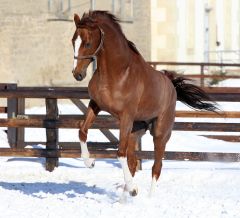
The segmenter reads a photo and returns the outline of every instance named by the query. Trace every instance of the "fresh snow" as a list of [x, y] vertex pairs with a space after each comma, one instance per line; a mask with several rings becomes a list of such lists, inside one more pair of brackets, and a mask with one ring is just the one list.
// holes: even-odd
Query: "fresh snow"
[[[44, 170], [44, 158], [0, 157], [0, 217], [17, 218], [46, 218], [73, 218], [78, 217], [85, 218], [129, 218], [135, 218], [147, 217], [151, 218], [194, 217], [229, 218], [240, 217], [240, 164], [219, 162], [163, 161], [163, 167], [161, 177], [157, 184], [156, 191], [152, 198], [148, 198], [151, 182], [151, 168], [154, 161], [143, 161], [143, 170], [136, 173], [134, 182], [138, 187], [138, 197], [128, 197], [124, 203], [119, 202], [123, 189], [124, 178], [120, 164], [117, 160], [103, 159], [96, 160], [95, 168], [91, 169], [85, 168], [82, 159], [60, 159], [60, 166], [51, 173]], [[186, 132], [174, 131], [166, 150], [171, 151], [240, 152], [240, 143], [233, 143], [210, 139], [200, 136], [198, 132]], [[45, 141], [45, 129], [34, 129], [28, 128], [26, 135], [26, 140]], [[78, 134], [77, 130], [60, 129], [60, 141], [78, 141]], [[75, 106], [59, 104], [59, 110], [61, 114], [79, 114]], [[148, 132], [142, 139], [143, 150], [154, 150], [151, 138]], [[106, 140], [99, 131], [89, 130], [89, 141], [102, 141]], [[220, 103], [220, 107], [226, 110], [239, 110], [239, 104]], [[9, 147], [6, 135], [1, 127], [0, 134], [1, 147]], [[45, 113], [44, 107], [27, 109], [27, 113]], [[213, 119], [220, 122], [239, 122], [239, 119]], [[177, 109], [185, 109], [184, 105], [177, 103]], [[211, 119], [201, 119], [201, 121], [214, 121]], [[177, 118], [180, 121], [193, 119]], [[118, 131], [114, 130], [113, 133], [117, 135]]]
[[214, 86], [225, 87], [239, 87], [240, 85], [240, 79], [228, 79], [221, 81], [216, 85]]
[[239, 200], [240, 180], [239, 163], [211, 163], [207, 162], [201, 163], [168, 161], [164, 161], [164, 165], [160, 181], [158, 183], [155, 194], [150, 200], [148, 197], [148, 192], [150, 188], [151, 179], [151, 161], [143, 162], [143, 170], [137, 173], [134, 181], [138, 186], [139, 193], [137, 197], [131, 198], [129, 196], [125, 204], [119, 203], [119, 199], [122, 193], [123, 176], [119, 164], [116, 160], [97, 160], [96, 165], [94, 169], [86, 169], [80, 159], [61, 159], [59, 167], [54, 172], [50, 173], [44, 170], [43, 165], [43, 159], [31, 158], [1, 158], [0, 176], [1, 180], [0, 185], [0, 211], [1, 217], [17, 217], [15, 218], [36, 217], [104, 217], [102, 218], [123, 217], [170, 217], [239, 217], [240, 199]]

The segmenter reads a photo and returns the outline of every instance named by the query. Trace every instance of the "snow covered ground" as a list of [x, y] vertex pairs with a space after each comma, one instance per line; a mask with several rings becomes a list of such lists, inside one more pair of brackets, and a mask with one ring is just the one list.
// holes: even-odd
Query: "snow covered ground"
[[[139, 195], [134, 198], [129, 197], [124, 204], [118, 202], [123, 190], [123, 173], [117, 160], [97, 160], [94, 169], [85, 168], [81, 159], [60, 159], [60, 166], [51, 173], [44, 170], [44, 158], [28, 158], [0, 157], [0, 217], [17, 218], [41, 217], [60, 218], [69, 218], [82, 217], [93, 218], [97, 217], [110, 218], [121, 218], [125, 217], [136, 218], [146, 217], [153, 218], [158, 217], [169, 218], [176, 217], [227, 218], [240, 217], [240, 163], [185, 162], [175, 161], [164, 161], [161, 177], [158, 183], [155, 195], [150, 200], [148, 196], [151, 180], [151, 173], [152, 161], [143, 161], [143, 170], [137, 173], [134, 181], [138, 185]], [[196, 133], [184, 133], [174, 131], [167, 146], [167, 150], [190, 151], [240, 152], [240, 143], [233, 143], [210, 139], [200, 136]], [[26, 140], [45, 141], [45, 132], [41, 129], [27, 129]], [[60, 130], [60, 141], [78, 141], [77, 130]], [[60, 113], [79, 113], [74, 106], [67, 105], [59, 105]], [[143, 150], [153, 150], [150, 134], [143, 137]], [[106, 140], [99, 132], [91, 130], [88, 139], [98, 141]], [[223, 103], [219, 105], [225, 110], [239, 110], [240, 104]], [[0, 147], [8, 147], [6, 135], [1, 128], [0, 135]], [[33, 108], [26, 111], [30, 113], [44, 113], [44, 108]], [[217, 119], [221, 122], [240, 122], [236, 119]], [[186, 108], [181, 104], [177, 104], [179, 109]], [[115, 135], [118, 131], [113, 131]]]
[[125, 205], [118, 202], [122, 192], [123, 177], [122, 172], [117, 161], [113, 160], [98, 160], [94, 169], [86, 169], [83, 165], [81, 160], [77, 159], [61, 159], [61, 163], [58, 169], [51, 173], [45, 171], [42, 165], [44, 161], [41, 159], [30, 158], [26, 159], [20, 158], [1, 158], [0, 175], [0, 211], [1, 217], [14, 217], [18, 218], [39, 217], [49, 217], [53, 218], [58, 217], [101, 217], [105, 218], [120, 217], [134, 217], [138, 218], [143, 217], [170, 217], [227, 217], [239, 217], [240, 201], [240, 168], [239, 163], [200, 163], [186, 162], [164, 161], [164, 165], [161, 178], [158, 184], [155, 195], [150, 199], [147, 196], [151, 180], [151, 161], [144, 162], [142, 171], [138, 172], [135, 178], [135, 183], [138, 184], [139, 193], [137, 197], [129, 198]]
[[214, 86], [223, 87], [240, 87], [240, 79], [228, 79], [224, 80], [220, 82], [216, 85]]

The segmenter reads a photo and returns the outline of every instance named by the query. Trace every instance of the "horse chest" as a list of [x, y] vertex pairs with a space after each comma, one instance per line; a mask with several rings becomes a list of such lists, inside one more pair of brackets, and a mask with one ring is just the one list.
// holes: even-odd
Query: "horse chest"
[[130, 92], [126, 92], [126, 88], [122, 85], [120, 84], [119, 86], [119, 80], [116, 86], [115, 83], [102, 79], [101, 78], [98, 73], [95, 73], [89, 83], [88, 87], [90, 96], [97, 104], [100, 108], [102, 110], [106, 111], [115, 116], [118, 116], [119, 112], [123, 111], [124, 107], [126, 106], [129, 93]]
[[107, 88], [98, 88], [100, 89], [92, 90], [92, 92], [90, 94], [91, 97], [97, 104], [101, 109], [102, 110], [106, 111], [114, 115], [117, 115], [119, 110], [121, 110], [122, 107], [120, 99], [116, 96], [115, 92], [114, 92]]

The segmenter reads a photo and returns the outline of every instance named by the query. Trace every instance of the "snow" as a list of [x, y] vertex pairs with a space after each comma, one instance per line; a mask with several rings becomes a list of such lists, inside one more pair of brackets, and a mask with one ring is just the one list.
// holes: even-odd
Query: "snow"
[[[151, 218], [160, 217], [168, 218], [177, 217], [206, 217], [227, 218], [240, 217], [240, 163], [173, 161], [164, 161], [161, 177], [157, 184], [156, 191], [152, 198], [148, 198], [151, 182], [151, 168], [154, 161], [143, 161], [143, 170], [136, 173], [134, 182], [138, 187], [138, 196], [127, 198], [125, 203], [119, 202], [123, 189], [123, 174], [118, 160], [98, 159], [93, 169], [85, 168], [82, 159], [60, 159], [60, 166], [52, 172], [44, 171], [44, 158], [30, 158], [0, 157], [0, 217], [19, 218], [31, 217], [36, 218], [57, 218], [74, 217], [91, 218], [97, 217], [110, 218], [119, 218], [128, 217], [135, 218], [147, 217]], [[240, 143], [233, 143], [210, 139], [200, 136], [198, 132], [188, 132], [174, 131], [166, 149], [170, 151], [240, 152]], [[41, 129], [32, 129], [28, 128], [25, 140], [45, 141], [45, 131]], [[78, 141], [78, 130], [60, 129], [60, 141]], [[75, 106], [60, 104], [59, 109], [61, 114], [79, 114]], [[144, 150], [153, 150], [152, 138], [148, 134], [143, 137], [142, 145]], [[100, 132], [92, 130], [89, 133], [89, 140], [96, 141], [102, 141], [106, 140]], [[239, 110], [239, 104], [220, 103], [223, 110]], [[0, 128], [0, 135], [1, 147], [9, 147], [4, 130]], [[29, 109], [26, 113], [45, 113], [44, 108], [37, 107]], [[239, 119], [214, 119], [214, 122], [239, 122]], [[177, 104], [178, 109], [185, 109], [185, 105]], [[201, 119], [201, 121], [213, 121], [213, 119]], [[118, 131], [114, 130], [113, 133], [117, 135]]]
[[240, 85], [240, 79], [227, 79], [225, 80], [224, 80], [220, 82], [216, 85], [214, 86], [227, 87], [239, 87]]
[[83, 165], [81, 159], [61, 159], [60, 165], [54, 172], [50, 173], [44, 170], [43, 166], [44, 160], [35, 158], [1, 158], [0, 177], [0, 193], [1, 197], [0, 202], [0, 207], [1, 217], [15, 217], [19, 218], [32, 217], [107, 217], [168, 217], [239, 217], [240, 200], [239, 198], [240, 182], [239, 163], [211, 163], [207, 162], [201, 163], [168, 161], [164, 161], [164, 165], [161, 178], [157, 186], [155, 194], [151, 199], [147, 197], [151, 181], [151, 161], [144, 162], [142, 171], [138, 172], [134, 180], [138, 187], [139, 193], [137, 197], [133, 198], [129, 197], [126, 203], [122, 204], [118, 202], [122, 192], [123, 177], [122, 172], [116, 160], [97, 160], [96, 165], [94, 169], [86, 169]]

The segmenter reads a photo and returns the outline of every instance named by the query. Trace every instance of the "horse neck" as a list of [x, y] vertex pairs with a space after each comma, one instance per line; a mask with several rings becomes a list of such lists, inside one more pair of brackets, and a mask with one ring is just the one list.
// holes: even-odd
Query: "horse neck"
[[105, 36], [103, 48], [98, 57], [98, 69], [101, 73], [110, 74], [109, 76], [113, 76], [122, 72], [127, 69], [128, 66], [130, 61], [131, 55], [130, 49], [126, 40], [117, 30], [107, 31], [104, 30], [105, 34]]

